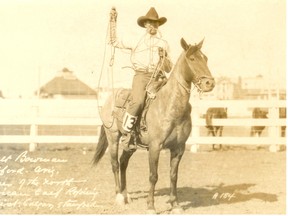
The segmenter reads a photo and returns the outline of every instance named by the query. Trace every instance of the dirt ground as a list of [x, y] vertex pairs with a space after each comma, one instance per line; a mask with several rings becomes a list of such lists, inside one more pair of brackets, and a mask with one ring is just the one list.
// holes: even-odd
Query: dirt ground
[[[132, 202], [124, 206], [115, 205], [114, 181], [108, 154], [104, 156], [97, 167], [93, 167], [91, 163], [94, 153], [95, 146], [81, 145], [49, 146], [41, 145], [36, 152], [25, 152], [27, 147], [19, 146], [0, 146], [0, 214], [146, 214], [146, 200], [149, 186], [148, 177], [148, 156], [146, 150], [138, 150], [131, 159], [128, 169], [128, 189]], [[207, 148], [202, 148], [197, 154], [186, 151], [181, 162], [178, 181], [178, 195], [180, 204], [183, 208], [185, 214], [285, 214], [286, 210], [286, 150], [272, 154], [265, 148], [248, 148], [235, 147], [220, 151], [211, 151]], [[170, 214], [169, 195], [169, 152], [165, 150], [161, 152], [159, 164], [159, 180], [156, 187], [155, 205], [158, 214]]]

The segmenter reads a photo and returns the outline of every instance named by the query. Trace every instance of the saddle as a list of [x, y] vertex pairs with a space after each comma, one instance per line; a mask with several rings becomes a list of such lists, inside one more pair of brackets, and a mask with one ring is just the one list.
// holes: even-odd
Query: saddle
[[[147, 92], [143, 110], [142, 111], [138, 118], [133, 131], [131, 133], [131, 137], [132, 135], [135, 144], [141, 147], [146, 148], [147, 148], [147, 145], [141, 142], [140, 138], [141, 134], [146, 133], [147, 133], [148, 129], [146, 123], [146, 115], [150, 105], [154, 100], [157, 96], [157, 92], [167, 83], [167, 78], [162, 78], [160, 79], [155, 79], [151, 82], [149, 84], [146, 88], [146, 92]], [[131, 93], [131, 89], [126, 89], [122, 88], [117, 91], [115, 97], [115, 104], [113, 110], [113, 114], [112, 114], [116, 120], [117, 127], [118, 127], [122, 134], [123, 133], [124, 133], [122, 126], [124, 114], [128, 108], [129, 104], [132, 99]]]

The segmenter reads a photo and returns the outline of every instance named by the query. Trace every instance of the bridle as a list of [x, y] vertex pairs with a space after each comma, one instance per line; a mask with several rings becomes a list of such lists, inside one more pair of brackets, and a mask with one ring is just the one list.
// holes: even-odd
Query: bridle
[[[199, 77], [194, 74], [196, 73], [193, 73], [194, 75], [192, 79], [192, 82], [194, 85], [193, 91], [196, 88], [200, 96], [204, 92], [200, 85], [201, 85], [203, 79], [214, 79], [209, 76], [204, 75]], [[189, 87], [189, 89], [179, 82], [179, 80], [176, 81], [190, 94], [191, 93], [191, 89]], [[205, 55], [204, 55], [200, 49], [197, 50], [200, 52], [202, 58], [204, 58]], [[186, 61], [188, 61], [186, 55], [185, 57]]]
[[[211, 77], [206, 75], [200, 76], [196, 76], [194, 70], [191, 71], [193, 74], [191, 82], [194, 84], [194, 89], [193, 87], [192, 91], [196, 88], [198, 92], [200, 97], [201, 97], [202, 93], [204, 92], [201, 86], [203, 79], [211, 79], [215, 80]], [[190, 96], [191, 92], [191, 85], [187, 83], [190, 81], [187, 81], [179, 76], [180, 75], [176, 75], [176, 77], [175, 75], [176, 81]], [[199, 47], [198, 51], [199, 49], [202, 58], [205, 58], [205, 56], [201, 51]], [[186, 64], [188, 64], [188, 60], [186, 54], [185, 55]], [[188, 66], [190, 69], [190, 70], [192, 69]], [[186, 49], [185, 49], [186, 51], [188, 50]]]
[[[201, 94], [202, 96], [203, 91], [201, 87], [200, 88], [200, 84], [201, 84], [203, 79], [207, 78], [210, 79], [210, 78], [211, 77], [203, 75], [205, 76], [203, 76], [194, 78], [192, 81], [193, 85], [194, 83], [194, 89], [193, 87], [192, 91], [196, 88], [200, 96]], [[186, 81], [179, 81], [181, 80], [177, 77], [179, 76], [176, 76], [176, 80], [179, 85], [189, 94], [191, 94], [191, 88], [189, 85], [187, 88], [187, 84]], [[184, 82], [186, 83], [186, 85], [183, 83]]]
[[[179, 85], [189, 94], [191, 94], [191, 87], [189, 86], [190, 87], [186, 87], [184, 83], [183, 83], [179, 80], [178, 76], [176, 76], [176, 80]], [[184, 81], [186, 84], [187, 85], [186, 81]]]
[[210, 76], [204, 76], [206, 75], [200, 77], [196, 77], [195, 81], [194, 83], [192, 79], [192, 81], [194, 85], [197, 89], [198, 92], [202, 94], [203, 92], [202, 87], [201, 89], [200, 85], [202, 82], [202, 80], [206, 78], [207, 79], [214, 79], [209, 77]]

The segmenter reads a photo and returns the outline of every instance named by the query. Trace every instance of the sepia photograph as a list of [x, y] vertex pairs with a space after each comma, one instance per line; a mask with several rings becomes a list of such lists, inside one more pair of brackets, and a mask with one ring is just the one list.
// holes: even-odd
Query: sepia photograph
[[69, 214], [84, 215], [166, 214], [209, 215], [229, 214], [234, 215], [286, 215], [286, 63], [286, 0], [104, 0], [0, 0], [0, 215], [31, 215], [65, 215]]

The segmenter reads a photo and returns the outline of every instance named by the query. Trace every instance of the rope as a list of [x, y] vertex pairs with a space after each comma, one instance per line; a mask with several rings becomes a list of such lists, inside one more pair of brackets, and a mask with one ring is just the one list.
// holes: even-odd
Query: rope
[[162, 57], [158, 62], [156, 67], [152, 75], [149, 80], [148, 84], [147, 84], [145, 89], [149, 96], [150, 93], [150, 96], [154, 97], [155, 97], [155, 95], [153, 96], [153, 93], [149, 91], [148, 86], [149, 88], [149, 86], [152, 82], [155, 78], [156, 80], [157, 75], [159, 74], [160, 70], [162, 67], [164, 63], [165, 57]]
[[[106, 32], [105, 46], [104, 51], [102, 63], [101, 67], [100, 74], [98, 81], [97, 92], [99, 93], [101, 81], [103, 73], [106, 57], [107, 48], [107, 44], [108, 34], [110, 27], [110, 25], [108, 24]], [[111, 75], [112, 83], [112, 94], [114, 99], [114, 77], [113, 68], [115, 53], [115, 48], [113, 47], [114, 49], [112, 53], [110, 61], [109, 66], [112, 72], [112, 77]], [[113, 115], [113, 120], [110, 126], [106, 125], [105, 125], [103, 120], [101, 117], [99, 99], [99, 97], [98, 96], [97, 103], [98, 113], [102, 122], [103, 122], [103, 126], [108, 129], [110, 129], [113, 125], [115, 119]], [[109, 67], [108, 69], [108, 76], [109, 74]], [[113, 99], [113, 103], [112, 106], [114, 104], [114, 100]]]

